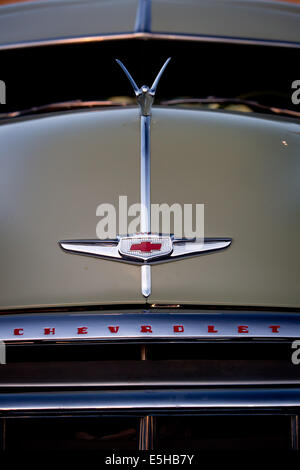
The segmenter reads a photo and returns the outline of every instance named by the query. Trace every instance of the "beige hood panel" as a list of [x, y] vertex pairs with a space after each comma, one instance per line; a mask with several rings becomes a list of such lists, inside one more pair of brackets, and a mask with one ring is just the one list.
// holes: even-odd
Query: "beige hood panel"
[[294, 3], [274, 1], [255, 0], [152, 0], [152, 32], [159, 32], [222, 37], [299, 42], [300, 38], [300, 5]]
[[[0, 47], [9, 47], [33, 42], [52, 42], [85, 38], [96, 38], [140, 31], [168, 34], [182, 34], [234, 39], [278, 41], [299, 43], [300, 37], [300, 5], [288, 2], [261, 0], [154, 0], [147, 3], [143, 0], [43, 0], [45, 1], [21, 2], [0, 6]], [[144, 16], [145, 11], [149, 14]], [[145, 8], [148, 4], [149, 9]]]
[[115, 34], [134, 31], [138, 1], [139, 0], [47, 0], [35, 2], [24, 2], [2, 6], [0, 6], [0, 45], [8, 45], [18, 43], [58, 40], [79, 37], [99, 36], [107, 34]]
[[[299, 217], [300, 199], [300, 126], [292, 122], [223, 113], [154, 108], [152, 128], [152, 203], [205, 203], [205, 236], [210, 237], [231, 237], [234, 241], [230, 248], [222, 252], [152, 267], [153, 291], [150, 301], [154, 303], [189, 303], [193, 304], [298, 307], [300, 303], [300, 258], [299, 251], [300, 229]], [[0, 304], [2, 309], [23, 306], [78, 305], [143, 302], [140, 292], [140, 269], [134, 266], [63, 253], [57, 245], [59, 239], [96, 238], [96, 207], [103, 202], [117, 204], [119, 195], [128, 195], [129, 204], [139, 201], [139, 118], [137, 109], [81, 112], [34, 119], [0, 126], [0, 189], [0, 244], [1, 254], [0, 277]]]

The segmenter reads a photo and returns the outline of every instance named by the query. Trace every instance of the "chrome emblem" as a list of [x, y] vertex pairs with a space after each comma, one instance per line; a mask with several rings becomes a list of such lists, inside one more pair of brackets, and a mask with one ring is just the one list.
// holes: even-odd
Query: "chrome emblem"
[[172, 252], [172, 244], [171, 237], [155, 235], [156, 234], [144, 234], [127, 237], [121, 237], [119, 245], [119, 251], [121, 255], [145, 261], [156, 258], [161, 258], [168, 255]]
[[141, 152], [141, 174], [140, 193], [141, 205], [140, 220], [141, 233], [123, 236], [119, 236], [115, 239], [99, 240], [65, 240], [59, 242], [60, 247], [66, 252], [96, 257], [139, 265], [141, 266], [141, 292], [146, 299], [151, 293], [151, 265], [161, 263], [178, 260], [227, 248], [231, 245], [232, 240], [228, 238], [206, 238], [202, 241], [195, 239], [177, 239], [170, 235], [163, 235], [151, 233], [151, 211], [150, 188], [150, 142], [151, 120], [151, 109], [159, 81], [170, 59], [169, 57], [162, 67], [150, 88], [144, 84], [140, 89], [122, 62], [117, 59], [116, 60], [128, 78], [134, 90], [140, 108]]

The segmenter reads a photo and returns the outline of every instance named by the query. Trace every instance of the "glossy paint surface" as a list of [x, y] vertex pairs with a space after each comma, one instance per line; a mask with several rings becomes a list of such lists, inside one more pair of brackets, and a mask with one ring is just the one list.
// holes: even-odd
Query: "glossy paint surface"
[[268, 0], [212, 0], [152, 0], [152, 32], [163, 32], [237, 38], [254, 38], [264, 40], [270, 40], [300, 42], [300, 5]]
[[[168, 109], [154, 107], [153, 112], [151, 140], [152, 150], [151, 185], [152, 203], [205, 203], [205, 237], [229, 237], [233, 239], [232, 246], [225, 251], [152, 267], [153, 288], [150, 303], [188, 303], [192, 304], [300, 307], [299, 277], [300, 137], [300, 126], [291, 120], [221, 112]], [[1, 308], [55, 305], [83, 305], [143, 302], [140, 292], [140, 271], [136, 266], [65, 253], [59, 247], [57, 242], [62, 239], [95, 238], [97, 222], [96, 209], [100, 203], [118, 204], [118, 195], [127, 195], [129, 205], [139, 201], [139, 116], [137, 108], [67, 113], [0, 125], [0, 189], [0, 244], [1, 248], [0, 287]]]
[[141, 0], [52, 0], [50, 0], [4, 5], [0, 7], [0, 47], [22, 46], [37, 43], [51, 43], [63, 40], [70, 41], [79, 39], [83, 41], [100, 40], [108, 36], [121, 34], [170, 34], [193, 35], [204, 38], [219, 38], [267, 41], [274, 41], [296, 43], [300, 43], [300, 5], [286, 2], [262, 0]]

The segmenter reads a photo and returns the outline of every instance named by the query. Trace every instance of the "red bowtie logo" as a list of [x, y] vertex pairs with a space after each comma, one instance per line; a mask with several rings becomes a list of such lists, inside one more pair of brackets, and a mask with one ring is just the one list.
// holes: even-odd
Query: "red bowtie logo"
[[135, 244], [131, 245], [130, 251], [136, 251], [145, 252], [149, 253], [155, 250], [160, 250], [162, 245], [161, 243], [152, 243], [148, 241], [145, 241], [138, 244]]

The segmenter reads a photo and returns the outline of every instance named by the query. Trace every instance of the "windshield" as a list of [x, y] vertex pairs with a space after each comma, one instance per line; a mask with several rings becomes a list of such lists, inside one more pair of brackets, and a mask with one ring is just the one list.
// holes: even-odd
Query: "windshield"
[[6, 103], [0, 106], [1, 117], [5, 118], [8, 112], [11, 117], [39, 112], [61, 111], [80, 107], [135, 106], [136, 102], [130, 84], [115, 60], [117, 57], [125, 64], [139, 86], [145, 84], [150, 86], [156, 72], [168, 56], [172, 58], [167, 70], [159, 85], [155, 105], [194, 107], [244, 112], [281, 114], [299, 118], [300, 109], [293, 97], [297, 92], [297, 87], [292, 89], [298, 75], [296, 68], [298, 64], [299, 49], [295, 48], [255, 45], [214, 43], [199, 42], [197, 41], [124, 39], [92, 43], [32, 47], [0, 51], [1, 68], [6, 88]]

